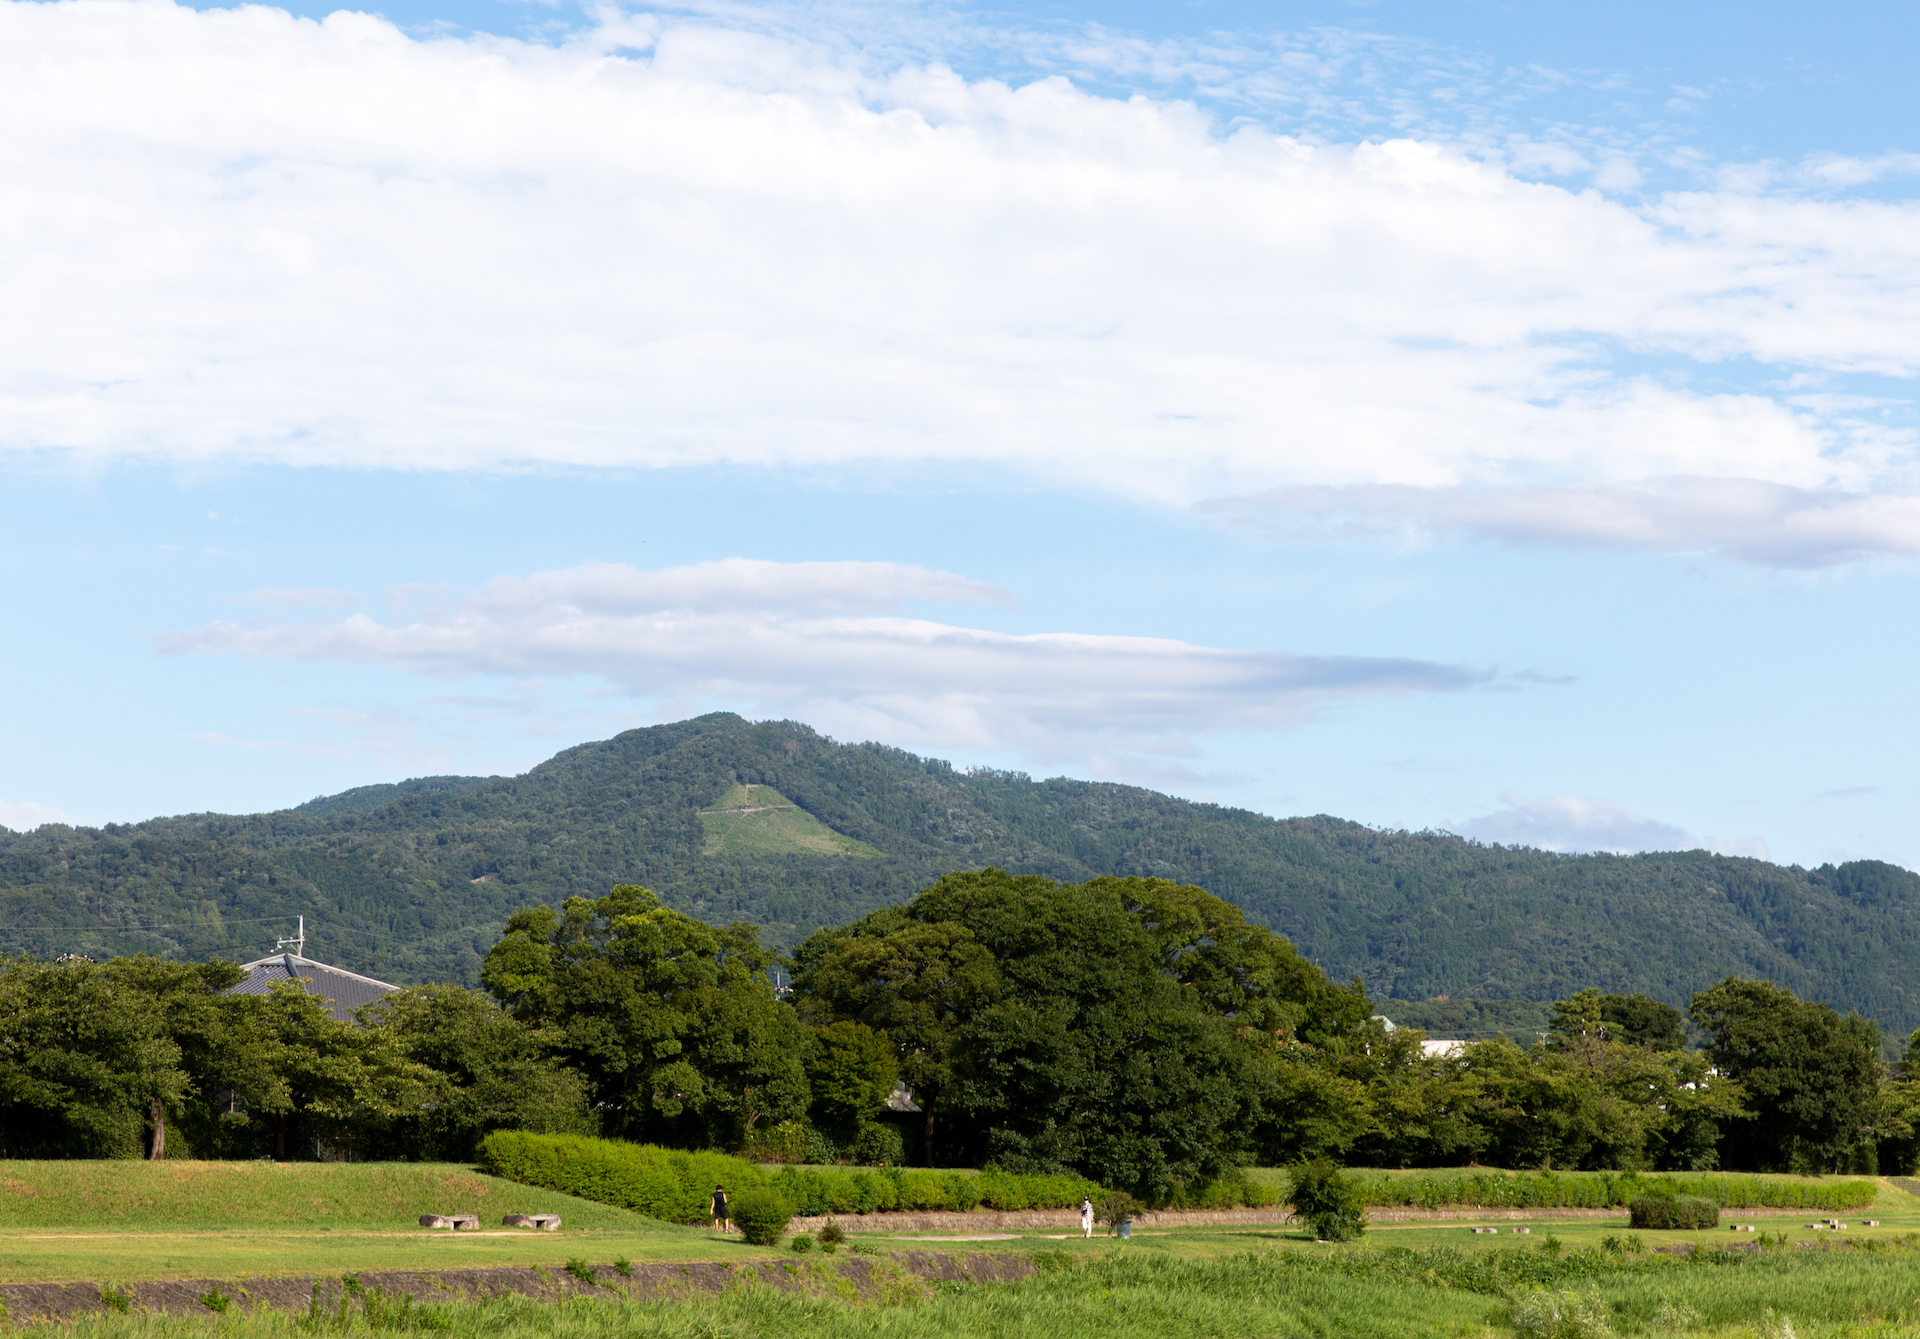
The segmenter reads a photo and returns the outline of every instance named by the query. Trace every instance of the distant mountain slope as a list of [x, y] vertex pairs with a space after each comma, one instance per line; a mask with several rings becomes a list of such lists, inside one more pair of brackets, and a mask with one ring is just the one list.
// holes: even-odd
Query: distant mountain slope
[[[51, 824], [30, 834], [0, 833], [0, 946], [11, 950], [253, 955], [286, 930], [257, 918], [306, 912], [311, 955], [397, 982], [476, 979], [479, 962], [510, 909], [634, 881], [654, 887], [673, 905], [708, 920], [755, 919], [783, 944], [911, 894], [944, 871], [990, 864], [1072, 881], [1104, 873], [1155, 875], [1200, 883], [1286, 935], [1339, 978], [1361, 973], [1374, 994], [1415, 1001], [1442, 994], [1545, 1001], [1590, 984], [1685, 1004], [1690, 993], [1731, 972], [1764, 976], [1904, 1032], [1920, 1025], [1920, 876], [1874, 861], [1804, 870], [1695, 852], [1628, 857], [1574, 856], [1475, 845], [1445, 834], [1390, 833], [1327, 817], [1279, 820], [1124, 786], [968, 772], [880, 745], [839, 745], [794, 722], [756, 724], [722, 713], [568, 749], [519, 778], [433, 778], [356, 789], [286, 811], [250, 816], [193, 815], [91, 830]], [[746, 786], [767, 786], [796, 809], [765, 809], [782, 821], [716, 843], [707, 809], [748, 809]]]

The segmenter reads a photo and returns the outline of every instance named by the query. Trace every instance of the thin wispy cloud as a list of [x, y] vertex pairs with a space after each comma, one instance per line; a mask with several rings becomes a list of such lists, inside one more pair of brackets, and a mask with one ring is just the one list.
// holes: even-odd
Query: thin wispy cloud
[[1695, 477], [1652, 481], [1639, 487], [1585, 486], [1488, 488], [1417, 488], [1405, 486], [1296, 487], [1200, 504], [1199, 512], [1272, 534], [1306, 538], [1361, 537], [1395, 532], [1416, 539], [1467, 537], [1516, 544], [1554, 544], [1626, 551], [1694, 552], [1778, 567], [1819, 567], [1879, 554], [1920, 555], [1920, 497], [1790, 487], [1752, 479]]
[[1501, 809], [1449, 826], [1446, 830], [1477, 841], [1571, 853], [1605, 852], [1614, 854], [1703, 849], [1719, 854], [1768, 859], [1767, 843], [1756, 837], [1729, 840], [1701, 839], [1682, 827], [1635, 813], [1613, 801], [1560, 794], [1533, 799], [1512, 791], [1501, 794]]
[[77, 824], [79, 820], [59, 808], [33, 801], [10, 802], [0, 799], [0, 827], [18, 832], [30, 831], [49, 823]]
[[[0, 449], [421, 469], [958, 461], [1176, 504], [1285, 489], [1617, 490], [1658, 493], [1658, 479], [1749, 481], [1805, 499], [1781, 522], [1728, 520], [1713, 506], [1670, 507], [1648, 522], [1668, 547], [1787, 556], [1906, 552], [1916, 483], [1909, 407], [1832, 394], [1852, 374], [1909, 379], [1920, 369], [1920, 211], [1910, 204], [1831, 198], [1765, 175], [1636, 203], [1587, 189], [1607, 146], [1511, 142], [1500, 154], [1400, 122], [1387, 142], [1312, 144], [1161, 96], [1118, 100], [1050, 78], [1019, 87], [958, 77], [931, 56], [895, 59], [729, 14], [617, 16], [554, 47], [489, 37], [416, 39], [363, 14], [306, 22], [263, 8], [194, 12], [165, 3], [76, 0], [58, 5], [0, 3], [0, 168], [16, 187], [0, 236], [10, 318], [0, 332]], [[1080, 34], [1081, 60], [1170, 78], [1176, 55], [1240, 79], [1307, 86], [1332, 49], [1158, 53]], [[1397, 523], [1420, 511], [1388, 493], [1345, 492], [1343, 506]], [[1536, 537], [1595, 543], [1595, 524], [1562, 505]], [[1503, 533], [1500, 518], [1448, 522], [1445, 500], [1427, 509], [1436, 527]], [[1891, 161], [1820, 169], [1831, 182], [1904, 170]]]
[[401, 624], [382, 623], [366, 615], [293, 621], [219, 621], [157, 640], [165, 654], [229, 653], [297, 662], [337, 661], [397, 667], [437, 676], [593, 676], [638, 698], [726, 702], [766, 715], [791, 715], [844, 736], [934, 746], [1044, 751], [1065, 741], [1103, 738], [1138, 749], [1137, 738], [1180, 737], [1295, 726], [1340, 700], [1417, 692], [1458, 692], [1488, 682], [1488, 671], [1409, 658], [1332, 656], [1214, 648], [1168, 639], [1059, 632], [1016, 635], [888, 612], [917, 599], [1005, 603], [1006, 592], [948, 573], [890, 563], [773, 563], [733, 560], [650, 573], [611, 563], [496, 581]]

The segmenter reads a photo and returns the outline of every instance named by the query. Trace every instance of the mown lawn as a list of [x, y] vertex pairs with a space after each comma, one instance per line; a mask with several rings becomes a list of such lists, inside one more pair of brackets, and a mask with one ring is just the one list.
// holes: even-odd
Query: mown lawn
[[[584, 1252], [602, 1259], [685, 1260], [750, 1258], [767, 1254], [703, 1229], [664, 1224], [626, 1210], [499, 1180], [462, 1165], [167, 1162], [19, 1162], [0, 1162], [0, 1281], [10, 1282], [341, 1273], [355, 1270], [453, 1268], [561, 1263]], [[477, 1213], [485, 1230], [474, 1234], [421, 1229], [417, 1217], [429, 1213]], [[506, 1213], [559, 1213], [563, 1230], [553, 1234], [501, 1228]]]

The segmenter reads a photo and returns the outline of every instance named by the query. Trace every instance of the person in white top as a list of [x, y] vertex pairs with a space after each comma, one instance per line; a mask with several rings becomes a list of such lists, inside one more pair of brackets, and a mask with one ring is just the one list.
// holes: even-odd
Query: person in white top
[[1094, 1214], [1094, 1208], [1089, 1197], [1084, 1197], [1080, 1210], [1081, 1224], [1085, 1237], [1090, 1238], [1092, 1233]]

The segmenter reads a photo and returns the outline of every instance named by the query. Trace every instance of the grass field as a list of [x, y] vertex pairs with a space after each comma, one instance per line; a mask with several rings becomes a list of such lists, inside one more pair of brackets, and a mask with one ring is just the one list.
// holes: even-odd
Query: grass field
[[[669, 1225], [618, 1208], [507, 1182], [458, 1165], [165, 1162], [19, 1162], [0, 1162], [0, 1282], [333, 1273], [359, 1269], [452, 1268], [560, 1263], [584, 1251], [609, 1261], [621, 1255], [636, 1261], [752, 1258], [763, 1253], [705, 1230]], [[477, 1213], [485, 1230], [477, 1233], [422, 1230], [417, 1216], [428, 1213]], [[559, 1213], [564, 1227], [555, 1235], [499, 1227], [506, 1213]]]
[[[853, 1301], [842, 1288], [799, 1297], [755, 1285], [689, 1302], [576, 1301], [554, 1304], [508, 1299], [330, 1316], [102, 1317], [72, 1327], [98, 1339], [291, 1339], [297, 1334], [419, 1331], [504, 1339], [806, 1339], [831, 1337], [1047, 1339], [1180, 1336], [1441, 1339], [1514, 1335], [1516, 1309], [1562, 1307], [1593, 1321], [1559, 1329], [1560, 1339], [1673, 1334], [1720, 1339], [1786, 1339], [1783, 1317], [1798, 1339], [1920, 1337], [1920, 1200], [1905, 1184], [1883, 1180], [1875, 1208], [1846, 1216], [1847, 1233], [1809, 1230], [1816, 1214], [1748, 1215], [1765, 1235], [1727, 1232], [1743, 1215], [1729, 1211], [1719, 1231], [1631, 1233], [1623, 1215], [1509, 1219], [1465, 1209], [1450, 1219], [1374, 1224], [1359, 1243], [1325, 1246], [1280, 1223], [1161, 1230], [1143, 1225], [1129, 1242], [1046, 1230], [969, 1241], [931, 1231], [860, 1235], [871, 1249], [1036, 1252], [1043, 1271], [1020, 1284], [938, 1285], [928, 1297]], [[0, 1163], [0, 1279], [8, 1282], [334, 1274], [366, 1270], [671, 1260], [795, 1261], [700, 1229], [664, 1225], [615, 1209], [521, 1187], [452, 1165]], [[504, 1212], [557, 1211], [567, 1218], [562, 1233], [449, 1234], [417, 1228], [418, 1213], [477, 1211], [494, 1224]], [[1651, 1250], [1684, 1241], [1702, 1248], [1687, 1258]], [[1470, 1233], [1473, 1224], [1499, 1226], [1494, 1237]], [[1722, 1252], [1732, 1245], [1762, 1244], [1757, 1252]]]
[[1325, 1336], [1340, 1339], [1460, 1339], [1521, 1333], [1548, 1339], [1697, 1335], [1712, 1339], [1876, 1339], [1920, 1333], [1920, 1251], [1909, 1247], [1872, 1254], [1781, 1251], [1700, 1261], [1506, 1246], [1497, 1251], [1358, 1249], [1316, 1254], [1281, 1250], [1196, 1259], [1160, 1255], [1106, 1242], [1097, 1257], [1062, 1261], [1017, 1284], [939, 1284], [928, 1294], [901, 1281], [861, 1302], [828, 1285], [799, 1296], [748, 1281], [726, 1294], [686, 1302], [574, 1301], [552, 1304], [510, 1299], [397, 1308], [377, 1298], [372, 1308], [331, 1314], [261, 1313], [248, 1318], [108, 1316], [73, 1325], [84, 1339], [293, 1339], [299, 1335], [412, 1331], [505, 1339], [1056, 1339]]

